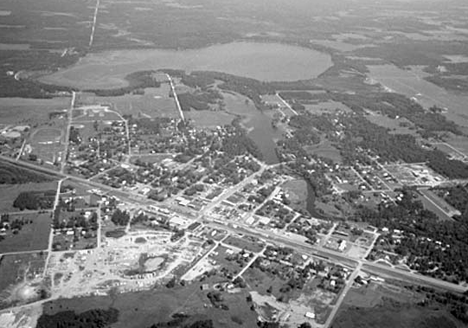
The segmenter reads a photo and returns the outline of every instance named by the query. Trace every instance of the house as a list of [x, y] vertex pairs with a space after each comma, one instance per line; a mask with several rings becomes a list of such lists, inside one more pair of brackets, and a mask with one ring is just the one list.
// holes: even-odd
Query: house
[[315, 319], [315, 313], [313, 312], [306, 312], [305, 317], [309, 319]]

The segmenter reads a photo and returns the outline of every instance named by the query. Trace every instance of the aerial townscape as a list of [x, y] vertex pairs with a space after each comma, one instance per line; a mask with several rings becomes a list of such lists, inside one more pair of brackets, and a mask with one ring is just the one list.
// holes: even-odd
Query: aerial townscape
[[138, 0], [1, 0], [0, 5], [0, 328], [165, 328], [468, 328], [468, 19], [468, 2], [461, 0]]

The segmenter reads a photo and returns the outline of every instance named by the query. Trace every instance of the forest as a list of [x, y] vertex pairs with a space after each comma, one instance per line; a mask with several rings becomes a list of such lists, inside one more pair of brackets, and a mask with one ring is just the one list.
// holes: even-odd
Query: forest
[[100, 309], [94, 309], [78, 314], [73, 311], [64, 311], [51, 315], [43, 314], [38, 320], [36, 328], [61, 328], [65, 327], [84, 328], [104, 328], [118, 321], [119, 311], [113, 308], [106, 309], [108, 310]]
[[98, 96], [105, 97], [111, 97], [120, 96], [131, 93], [142, 94], [144, 93], [144, 88], [159, 88], [160, 84], [153, 76], [155, 71], [152, 70], [148, 71], [140, 71], [134, 72], [126, 76], [125, 79], [129, 85], [121, 88], [111, 89], [95, 89], [85, 90], [85, 92], [92, 92]]
[[354, 216], [355, 220], [366, 222], [379, 228], [385, 227], [391, 230], [396, 229], [403, 231], [403, 237], [398, 244], [394, 244], [391, 237], [383, 235], [379, 237], [395, 246], [394, 251], [401, 256], [407, 256], [409, 266], [424, 274], [458, 283], [459, 281], [468, 281], [468, 273], [466, 269], [468, 265], [468, 228], [468, 213], [464, 213], [459, 221], [439, 221], [437, 215], [430, 211], [425, 210], [421, 202], [415, 199], [415, 191], [405, 188], [400, 191], [403, 195], [402, 200], [390, 205], [380, 205], [376, 211], [366, 207], [360, 206]]

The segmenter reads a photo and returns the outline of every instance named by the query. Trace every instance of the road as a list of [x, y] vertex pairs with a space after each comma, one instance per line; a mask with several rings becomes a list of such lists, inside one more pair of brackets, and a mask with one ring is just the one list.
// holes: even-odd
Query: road
[[65, 146], [62, 154], [60, 172], [63, 173], [65, 168], [68, 155], [69, 148], [69, 144], [70, 132], [72, 123], [73, 115], [73, 110], [75, 105], [76, 97], [76, 92], [72, 90], [72, 98], [68, 112], [68, 119], [66, 132], [65, 137]]
[[100, 0], [97, 0], [96, 3], [93, 19], [92, 27], [89, 42], [88, 47], [91, 48], [93, 43], [95, 31], [96, 29], [96, 25], [99, 8], [100, 4]]
[[185, 123], [185, 118], [181, 107], [178, 98], [173, 81], [170, 75], [168, 74], [166, 74], [166, 76], [169, 82], [176, 105], [177, 108], [179, 112], [179, 114], [183, 122], [184, 121]]
[[[47, 251], [47, 255], [44, 267], [44, 271], [43, 273], [45, 276], [49, 264], [52, 253], [53, 240], [54, 230], [53, 228], [50, 229], [49, 238]], [[60, 201], [60, 195], [62, 183], [67, 179], [63, 179], [59, 180], [57, 187], [57, 188], [56, 194], [54, 202], [53, 211], [54, 213], [56, 209], [59, 205]]]
[[278, 94], [280, 93], [276, 93], [276, 95], [280, 100], [294, 115], [298, 115], [298, 114], [283, 98]]
[[[341, 262], [358, 264], [358, 260], [349, 257], [335, 251], [288, 239], [286, 236], [278, 235], [268, 231], [257, 231], [250, 227], [243, 227], [239, 226], [236, 230], [224, 225], [213, 223], [209, 224], [225, 230], [230, 230], [234, 233], [241, 233], [254, 236], [262, 239], [267, 238], [271, 241], [288, 247], [292, 247], [309, 254], [317, 254]], [[105, 185], [85, 179], [58, 172], [48, 168], [42, 167], [26, 162], [16, 160], [12, 158], [0, 155], [0, 158], [12, 163], [32, 169], [41, 171], [72, 180], [77, 181], [89, 186], [112, 192], [114, 195], [118, 195], [134, 203], [138, 203], [143, 206], [150, 205], [159, 205], [159, 203], [134, 194], [129, 192], [121, 191]], [[424, 284], [457, 292], [463, 292], [467, 289], [462, 286], [453, 284], [426, 276], [419, 275], [397, 269], [386, 267], [377, 263], [373, 263], [362, 260], [365, 267], [379, 271], [390, 276], [393, 274], [401, 280], [414, 281]], [[223, 194], [217, 199], [211, 203], [203, 210], [198, 214], [198, 219], [203, 220], [206, 213], [246, 185], [253, 180], [256, 175], [254, 173], [246, 179]], [[256, 174], [259, 174], [269, 167], [263, 164], [262, 169]]]
[[339, 252], [298, 241], [290, 239], [285, 235], [279, 235], [267, 230], [258, 231], [250, 227], [243, 227], [236, 224], [237, 228], [234, 228], [228, 225], [224, 225], [214, 222], [210, 222], [206, 225], [219, 229], [223, 229], [234, 233], [247, 235], [259, 238], [265, 240], [270, 243], [274, 243], [281, 246], [289, 247], [307, 254], [326, 258], [332, 261], [340, 262], [356, 268], [362, 262], [363, 270], [375, 272], [400, 280], [408, 281], [413, 283], [416, 282], [426, 285], [449, 290], [455, 292], [462, 293], [466, 291], [465, 287], [430, 277], [408, 272], [376, 263], [370, 262], [364, 259], [354, 259]]
[[328, 328], [326, 327], [330, 327], [344, 299], [352, 286], [355, 279], [356, 279], [360, 272], [363, 263], [359, 263], [358, 265], [348, 278], [348, 280], [345, 286], [339, 296], [336, 303], [329, 315], [323, 327]]

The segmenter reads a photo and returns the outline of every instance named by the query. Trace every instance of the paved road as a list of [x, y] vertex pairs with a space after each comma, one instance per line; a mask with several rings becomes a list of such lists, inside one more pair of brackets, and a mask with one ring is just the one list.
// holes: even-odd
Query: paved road
[[268, 242], [292, 248], [305, 253], [325, 258], [329, 260], [344, 263], [354, 267], [362, 263], [363, 270], [392, 277], [398, 280], [403, 280], [415, 283], [415, 282], [460, 293], [465, 292], [467, 288], [465, 287], [430, 277], [412, 273], [365, 260], [354, 259], [343, 254], [329, 249], [323, 248], [287, 238], [287, 236], [278, 235], [269, 231], [258, 231], [247, 227], [237, 226], [237, 228], [219, 224], [214, 222], [206, 224], [220, 229], [224, 229], [234, 233], [239, 233], [252, 236], [266, 240]]
[[323, 326], [325, 328], [330, 327], [344, 299], [352, 286], [355, 279], [356, 279], [360, 272], [363, 263], [359, 263], [358, 265], [349, 277], [347, 282], [336, 302], [335, 306], [333, 306], [332, 310]]
[[72, 98], [70, 103], [70, 107], [67, 113], [68, 115], [67, 127], [65, 137], [65, 146], [62, 154], [61, 161], [60, 172], [63, 173], [66, 165], [67, 157], [69, 146], [70, 141], [69, 141], [72, 122], [73, 116], [73, 110], [75, 105], [76, 97], [76, 92], [72, 90]]
[[185, 123], [185, 118], [179, 101], [178, 98], [173, 81], [170, 75], [168, 74], [166, 74], [166, 76], [169, 82], [176, 105], [177, 108], [179, 112], [179, 114], [183, 122], [184, 121]]

